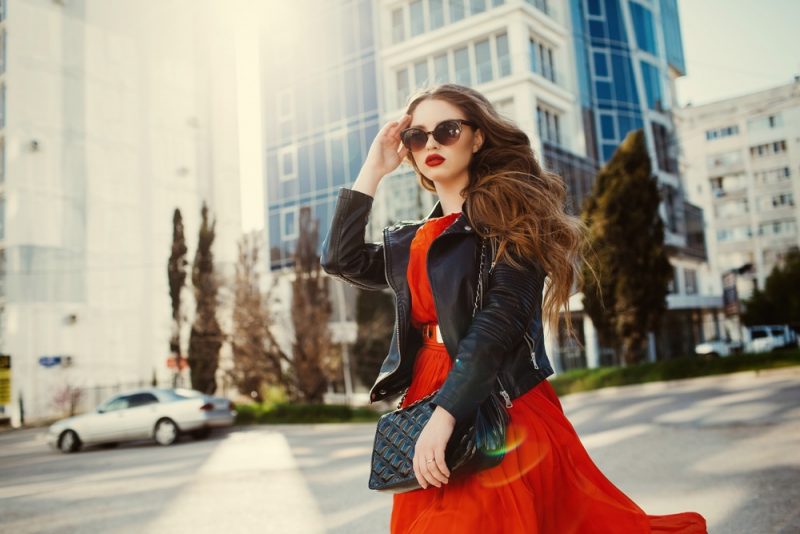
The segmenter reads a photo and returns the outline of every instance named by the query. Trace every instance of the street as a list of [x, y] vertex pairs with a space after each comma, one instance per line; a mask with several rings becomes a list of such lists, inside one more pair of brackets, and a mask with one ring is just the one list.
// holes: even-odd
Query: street
[[[170, 448], [139, 441], [114, 448], [90, 448], [75, 454], [62, 454], [46, 447], [44, 427], [0, 432], [0, 531], [17, 533], [176, 532], [370, 533], [387, 532], [392, 497], [366, 489], [374, 423], [234, 427], [197, 442], [188, 437]], [[757, 373], [752, 372], [607, 389], [561, 397], [565, 410], [591, 455], [609, 479], [651, 515], [694, 510], [708, 518], [709, 533], [800, 533], [800, 379], [800, 368]]]

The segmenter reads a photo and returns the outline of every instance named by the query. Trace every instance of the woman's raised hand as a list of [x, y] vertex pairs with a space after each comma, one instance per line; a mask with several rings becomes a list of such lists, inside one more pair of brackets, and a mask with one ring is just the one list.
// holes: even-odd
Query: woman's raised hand
[[405, 157], [408, 151], [402, 144], [400, 138], [400, 131], [407, 127], [411, 121], [411, 116], [406, 113], [400, 120], [387, 122], [379, 131], [372, 143], [366, 159], [364, 163], [364, 167], [370, 169], [372, 173], [378, 174], [381, 178], [397, 168]]

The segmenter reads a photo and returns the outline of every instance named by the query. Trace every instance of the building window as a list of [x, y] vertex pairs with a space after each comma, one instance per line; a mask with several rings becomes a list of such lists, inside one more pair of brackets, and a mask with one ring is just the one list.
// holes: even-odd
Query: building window
[[748, 129], [754, 131], [772, 129], [783, 126], [783, 118], [781, 114], [773, 114], [764, 116], [752, 118], [748, 120]]
[[467, 46], [454, 50], [455, 78], [457, 84], [469, 86], [472, 84], [471, 67], [469, 57], [469, 52]]
[[425, 31], [424, 26], [424, 13], [422, 0], [414, 0], [409, 4], [410, 24], [410, 36], [413, 37], [421, 34]]
[[760, 184], [768, 185], [771, 184], [780, 183], [791, 179], [791, 171], [789, 167], [779, 167], [779, 168], [756, 172], [754, 174], [755, 180]]
[[401, 42], [405, 39], [405, 28], [404, 13], [402, 8], [393, 9], [391, 16], [392, 22], [392, 43], [395, 44]]
[[465, 13], [464, 0], [448, 0], [449, 14], [449, 19], [451, 23], [461, 20], [465, 17]]
[[504, 77], [511, 74], [511, 64], [509, 51], [508, 38], [506, 33], [496, 35], [496, 52], [498, 65], [499, 77]]
[[793, 219], [788, 219], [784, 220], [780, 220], [759, 224], [759, 234], [765, 236], [792, 236], [796, 234], [796, 221]]
[[706, 139], [710, 141], [713, 140], [733, 136], [738, 135], [739, 131], [738, 125], [733, 125], [720, 128], [711, 129], [706, 131]]
[[609, 55], [607, 51], [597, 51], [592, 53], [595, 73], [595, 79], [605, 79], [610, 80]]
[[483, 83], [493, 80], [493, 64], [491, 54], [489, 38], [475, 43], [475, 53], [477, 77], [477, 83]]
[[0, 86], [0, 128], [5, 128], [6, 124], [6, 86], [4, 82]]
[[427, 58], [414, 64], [414, 83], [416, 88], [419, 88], [423, 87], [429, 83], [428, 67]]
[[630, 2], [630, 6], [636, 38], [637, 44], [639, 48], [654, 55], [658, 55], [657, 52], [652, 13], [648, 8], [636, 2]]
[[729, 228], [722, 228], [717, 231], [717, 238], [719, 242], [731, 242], [749, 240], [752, 236], [752, 231], [749, 225], [742, 225]]
[[684, 275], [685, 293], [690, 295], [693, 294], [697, 294], [697, 274], [695, 269], [684, 268]]
[[658, 165], [661, 170], [668, 173], [678, 173], [678, 168], [677, 158], [675, 152], [675, 145], [672, 134], [666, 126], [656, 122], [652, 122], [652, 130], [656, 152]]
[[561, 135], [560, 114], [549, 108], [541, 105], [537, 105], [537, 125], [540, 138], [545, 141], [561, 146]]
[[434, 70], [436, 83], [444, 83], [450, 80], [449, 69], [449, 65], [448, 56], [446, 52], [434, 57]]
[[2, 137], [0, 137], [0, 184], [3, 184], [5, 181], [5, 168], [6, 158], [5, 139]]
[[474, 15], [478, 14], [486, 10], [486, 0], [470, 0], [471, 14]]
[[793, 192], [783, 192], [759, 197], [758, 201], [759, 211], [764, 212], [769, 212], [777, 208], [790, 207], [794, 206]]
[[440, 28], [444, 25], [444, 11], [443, 0], [428, 0], [430, 31]]
[[280, 180], [284, 181], [297, 178], [297, 148], [295, 144], [279, 149], [278, 154], [279, 174]]
[[554, 62], [554, 53], [552, 48], [541, 43], [530, 37], [529, 43], [530, 65], [531, 71], [536, 73], [555, 83], [557, 82], [556, 73]]
[[550, 6], [548, 0], [526, 0], [527, 3], [542, 12], [548, 15], [551, 15], [551, 11]]
[[410, 94], [409, 74], [407, 68], [402, 68], [396, 72], [397, 107], [404, 107]]
[[615, 115], [608, 113], [599, 113], [600, 121], [600, 128], [601, 138], [605, 141], [616, 141], [618, 137], [616, 130], [616, 124]]
[[298, 211], [297, 205], [281, 210], [281, 215], [280, 219], [281, 225], [281, 240], [285, 240], [296, 239], [298, 236], [298, 219], [297, 215]]
[[750, 153], [753, 158], [759, 158], [771, 156], [786, 152], [786, 144], [785, 140], [781, 140], [774, 142], [757, 145], [750, 147]]
[[648, 106], [651, 110], [660, 111], [664, 111], [665, 107], [663, 102], [663, 98], [660, 71], [657, 67], [645, 61], [640, 62], [647, 98]]

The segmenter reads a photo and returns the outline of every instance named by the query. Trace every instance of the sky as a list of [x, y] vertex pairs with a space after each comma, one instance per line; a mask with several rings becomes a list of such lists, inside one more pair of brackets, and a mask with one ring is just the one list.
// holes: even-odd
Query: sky
[[690, 102], [696, 105], [745, 94], [792, 82], [795, 75], [800, 75], [800, 32], [797, 25], [800, 20], [800, 0], [678, 0], [687, 75], [676, 81], [678, 103], [683, 106]]

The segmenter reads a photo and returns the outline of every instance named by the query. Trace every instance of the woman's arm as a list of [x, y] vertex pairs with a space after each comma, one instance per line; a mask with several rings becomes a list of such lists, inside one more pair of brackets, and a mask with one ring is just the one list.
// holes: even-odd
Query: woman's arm
[[388, 288], [388, 283], [385, 276], [385, 263], [382, 243], [365, 243], [365, 232], [374, 197], [358, 190], [340, 187], [335, 210], [328, 233], [322, 244], [321, 265], [325, 272], [350, 284], [368, 290], [378, 290]]
[[399, 132], [410, 123], [410, 115], [405, 114], [399, 121], [388, 121], [378, 133], [373, 141], [364, 164], [351, 190], [341, 186], [329, 232], [323, 242], [320, 262], [323, 269], [329, 274], [358, 287], [369, 290], [380, 290], [388, 287], [385, 272], [383, 243], [365, 243], [365, 232], [375, 193], [381, 179], [396, 168], [407, 154], [407, 150], [400, 142]]
[[455, 360], [447, 378], [432, 402], [443, 408], [459, 421], [476, 411], [495, 386], [497, 375], [503, 359], [522, 337], [525, 330], [541, 303], [542, 292], [546, 273], [538, 264], [514, 257], [526, 268], [519, 270], [502, 260], [497, 262], [490, 276], [487, 290], [484, 294], [482, 308], [477, 311], [466, 334], [459, 343]]

